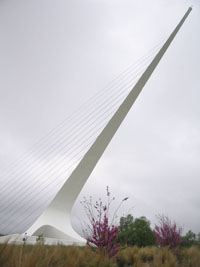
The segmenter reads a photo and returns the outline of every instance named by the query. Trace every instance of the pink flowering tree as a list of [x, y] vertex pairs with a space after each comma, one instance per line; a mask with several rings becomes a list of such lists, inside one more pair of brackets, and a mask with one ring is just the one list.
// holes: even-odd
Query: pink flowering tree
[[83, 230], [84, 235], [87, 241], [87, 245], [92, 248], [97, 247], [99, 251], [102, 255], [106, 255], [112, 257], [117, 254], [120, 248], [120, 244], [116, 242], [118, 236], [119, 228], [116, 223], [117, 216], [117, 212], [123, 202], [129, 198], [124, 198], [119, 205], [115, 211], [113, 216], [110, 216], [110, 208], [112, 203], [115, 199], [113, 196], [111, 199], [110, 192], [107, 186], [107, 201], [104, 205], [100, 197], [98, 201], [97, 200], [94, 204], [91, 196], [88, 200], [85, 196], [81, 202], [81, 203], [85, 211], [88, 221], [88, 223], [85, 223], [85, 226]]
[[181, 226], [180, 228], [175, 222], [172, 222], [170, 218], [166, 216], [162, 215], [157, 215], [158, 223], [155, 227], [153, 232], [154, 232], [157, 242], [160, 246], [169, 246], [171, 249], [176, 247], [181, 244], [182, 244], [183, 240], [181, 238], [181, 234], [183, 230]]

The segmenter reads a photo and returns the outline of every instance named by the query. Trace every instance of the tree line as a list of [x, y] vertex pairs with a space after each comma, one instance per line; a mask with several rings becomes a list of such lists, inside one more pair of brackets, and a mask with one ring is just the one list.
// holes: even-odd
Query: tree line
[[[184, 235], [182, 233], [182, 228], [177, 226], [175, 222], [174, 223], [166, 216], [158, 216], [159, 225], [156, 225], [154, 229], [150, 228], [151, 222], [147, 218], [143, 216], [139, 218], [134, 219], [132, 215], [129, 214], [120, 218], [119, 231], [117, 240], [121, 245], [134, 246], [142, 247], [155, 245], [164, 246], [174, 247], [178, 245], [182, 247], [200, 246], [200, 232], [197, 235], [190, 230]], [[156, 229], [158, 230], [156, 233]]]

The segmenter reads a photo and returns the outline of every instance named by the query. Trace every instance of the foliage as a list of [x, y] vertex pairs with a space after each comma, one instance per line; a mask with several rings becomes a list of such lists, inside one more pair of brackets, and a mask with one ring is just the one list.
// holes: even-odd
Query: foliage
[[181, 238], [182, 228], [178, 226], [177, 225], [174, 221], [173, 223], [170, 218], [166, 216], [162, 215], [159, 215], [157, 216], [158, 220], [158, 225], [155, 225], [154, 233], [158, 244], [162, 247], [167, 246], [169, 246], [169, 248], [174, 248], [183, 243], [183, 241]]
[[197, 235], [197, 240], [200, 246], [200, 231]]
[[87, 247], [82, 248], [73, 246], [69, 247], [65, 247], [60, 245], [54, 246], [45, 246], [44, 244], [40, 243], [34, 246], [25, 245], [22, 259], [20, 265], [19, 263], [22, 247], [21, 245], [11, 245], [4, 243], [6, 244], [0, 245], [0, 267], [37, 267], [41, 266], [46, 267], [88, 267], [129, 267], [127, 266], [139, 267], [199, 267], [200, 259], [200, 249], [196, 247], [186, 248], [181, 250], [182, 259], [181, 260], [166, 247], [165, 248], [151, 247], [139, 248], [135, 246], [122, 249], [119, 252], [115, 257], [110, 258], [106, 256], [102, 257], [100, 254], [96, 253]]
[[142, 247], [156, 244], [156, 240], [153, 232], [150, 227], [150, 221], [149, 221], [144, 217], [137, 218], [134, 220], [132, 215], [129, 214], [125, 217], [121, 217], [120, 220], [120, 225], [119, 230], [118, 241], [123, 245], [127, 245], [131, 246], [136, 245], [139, 247]]
[[38, 237], [36, 239], [37, 242], [44, 242], [44, 238], [42, 234], [38, 235]]
[[133, 226], [134, 220], [132, 215], [130, 214], [129, 214], [125, 217], [121, 217], [120, 220], [119, 233], [118, 237], [118, 241], [119, 241], [121, 245], [133, 245], [132, 233]]
[[197, 235], [190, 230], [184, 235], [186, 236], [183, 236], [183, 243], [182, 245], [186, 247], [196, 246], [200, 246], [200, 233], [198, 234]]
[[115, 199], [113, 196], [111, 199], [110, 192], [107, 186], [107, 204], [103, 204], [101, 198], [93, 204], [92, 197], [88, 198], [90, 199], [84, 198], [81, 203], [86, 213], [89, 222], [83, 230], [83, 232], [87, 240], [87, 245], [91, 247], [96, 246], [101, 254], [106, 255], [110, 256], [108, 257], [113, 257], [118, 252], [120, 248], [120, 244], [115, 241], [117, 241], [118, 231], [119, 231], [118, 226], [115, 226], [116, 214], [122, 203], [129, 198], [124, 198], [119, 205], [115, 212], [113, 216], [110, 216], [110, 208], [111, 204]]
[[119, 250], [120, 246], [120, 244], [115, 242], [116, 239], [118, 234], [118, 227], [113, 225], [109, 226], [108, 221], [108, 219], [106, 215], [103, 216], [103, 221], [93, 221], [93, 234], [92, 236], [87, 238], [87, 243], [90, 247], [92, 243], [93, 244], [96, 245], [101, 252], [106, 253], [107, 253], [109, 257], [111, 257], [115, 255]]

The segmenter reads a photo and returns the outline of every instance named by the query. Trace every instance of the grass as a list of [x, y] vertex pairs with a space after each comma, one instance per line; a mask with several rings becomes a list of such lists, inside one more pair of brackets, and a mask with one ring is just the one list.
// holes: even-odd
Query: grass
[[0, 246], [0, 266], [3, 267], [62, 267], [116, 267], [127, 267], [131, 266], [136, 267], [200, 267], [200, 249], [196, 247], [192, 247], [188, 249], [183, 249], [178, 251], [172, 252], [168, 248], [146, 247], [145, 248], [131, 247], [122, 248], [116, 256], [110, 259], [93, 251], [88, 247], [81, 248], [73, 246], [69, 247], [65, 247], [60, 245], [54, 246], [45, 246], [42, 242], [38, 242], [38, 244], [34, 246], [30, 246], [24, 245], [20, 246], [14, 245], [4, 244]]

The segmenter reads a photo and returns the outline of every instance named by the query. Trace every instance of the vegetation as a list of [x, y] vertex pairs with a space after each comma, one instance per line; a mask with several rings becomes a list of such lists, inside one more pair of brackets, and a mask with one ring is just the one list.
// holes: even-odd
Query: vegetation
[[119, 229], [115, 222], [117, 209], [118, 210], [122, 203], [129, 198], [124, 198], [119, 205], [113, 216], [110, 216], [109, 211], [110, 211], [110, 207], [115, 198], [111, 197], [108, 186], [106, 192], [107, 197], [107, 201], [104, 205], [101, 198], [93, 204], [92, 197], [88, 198], [90, 199], [84, 198], [81, 203], [84, 209], [88, 219], [88, 222], [83, 230], [84, 235], [87, 241], [87, 245], [93, 248], [94, 246], [97, 247], [101, 255], [105, 255], [109, 257], [112, 257], [117, 254], [120, 248], [120, 245], [117, 240]]
[[165, 246], [169, 246], [171, 249], [176, 247], [183, 243], [183, 241], [181, 237], [181, 234], [183, 229], [180, 227], [174, 222], [172, 222], [170, 218], [166, 216], [162, 215], [158, 215], [160, 216], [157, 216], [158, 220], [158, 225], [155, 225], [154, 233], [158, 244], [159, 245], [163, 247]]
[[186, 247], [196, 246], [200, 246], [200, 233], [197, 234], [197, 235], [190, 230], [186, 233], [186, 235], [182, 237], [183, 239], [183, 246]]
[[154, 234], [150, 227], [150, 221], [149, 221], [144, 217], [137, 218], [134, 220], [132, 215], [130, 214], [125, 217], [120, 217], [120, 222], [118, 240], [121, 245], [126, 245], [131, 246], [136, 245], [139, 247], [149, 246], [152, 245], [156, 245], [156, 239]]
[[137, 267], [200, 267], [200, 249], [196, 247], [186, 248], [181, 249], [178, 255], [175, 254], [166, 247], [162, 248], [159, 248], [155, 246], [151, 247], [139, 248], [135, 246], [121, 249], [118, 254], [111, 258], [107, 256], [96, 253], [88, 247], [81, 248], [79, 247], [65, 247], [60, 245], [54, 246], [45, 246], [42, 242], [38, 242], [38, 244], [34, 246], [21, 246], [4, 244], [0, 246], [0, 266], [4, 267], [68, 267], [126, 267], [130, 266]]
[[146, 217], [134, 218], [131, 214], [121, 217], [119, 226], [116, 221], [117, 212], [121, 206], [128, 198], [124, 198], [120, 203], [115, 211], [112, 217], [109, 213], [110, 207], [115, 198], [111, 197], [107, 186], [107, 200], [105, 205], [101, 199], [93, 203], [92, 197], [86, 198], [81, 202], [87, 216], [88, 220], [83, 230], [87, 243], [87, 247], [64, 246], [60, 245], [54, 246], [50, 246], [44, 245], [45, 237], [39, 235], [36, 246], [28, 246], [25, 241], [23, 245], [7, 244], [7, 243], [0, 245], [0, 267], [60, 267], [64, 266], [71, 267], [119, 267], [126, 267], [130, 266], [137, 267], [200, 267], [200, 234], [197, 235], [190, 230], [185, 236], [181, 236], [182, 228], [166, 216], [162, 215], [158, 217], [158, 221], [153, 231], [150, 226], [150, 222]]
[[163, 215], [157, 215], [158, 222], [155, 226], [154, 230], [151, 229], [149, 220], [145, 217], [135, 218], [135, 220], [131, 214], [120, 218], [120, 222], [119, 227], [116, 223], [116, 215], [118, 210], [123, 202], [129, 198], [123, 199], [112, 217], [109, 213], [110, 207], [115, 198], [111, 198], [108, 186], [107, 188], [107, 201], [104, 205], [100, 197], [98, 201], [93, 203], [92, 197], [83, 199], [81, 203], [87, 216], [88, 222], [83, 230], [84, 235], [87, 240], [87, 244], [93, 251], [98, 253], [103, 257], [113, 258], [120, 250], [120, 255], [123, 255], [122, 250], [137, 246], [137, 247], [142, 248], [149, 246], [153, 246], [162, 247], [167, 249], [167, 254], [172, 255], [168, 252], [170, 249], [173, 256], [169, 256], [170, 258], [177, 257], [182, 258], [182, 251], [184, 247], [190, 247], [195, 245], [199, 245], [200, 235], [196, 235], [190, 231], [183, 237], [181, 234], [183, 229], [180, 227], [168, 217]]

